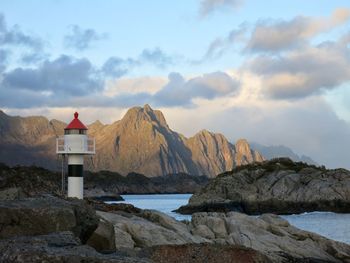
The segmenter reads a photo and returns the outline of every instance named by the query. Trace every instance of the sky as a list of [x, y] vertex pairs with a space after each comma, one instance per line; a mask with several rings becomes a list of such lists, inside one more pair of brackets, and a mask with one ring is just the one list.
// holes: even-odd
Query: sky
[[0, 108], [8, 114], [21, 116], [40, 115], [69, 122], [73, 112], [78, 110], [83, 121], [89, 124], [97, 119], [107, 124], [121, 119], [129, 107], [148, 105], [163, 112], [171, 128], [188, 136], [192, 136], [201, 129], [222, 133], [233, 142], [240, 138], [266, 145], [284, 145], [293, 149], [296, 153], [310, 156], [317, 162], [332, 168], [341, 167], [350, 168], [350, 103], [350, 6], [349, 1], [309, 0], [282, 1], [272, 0], [180, 0], [176, 1], [96, 0], [0, 0]]

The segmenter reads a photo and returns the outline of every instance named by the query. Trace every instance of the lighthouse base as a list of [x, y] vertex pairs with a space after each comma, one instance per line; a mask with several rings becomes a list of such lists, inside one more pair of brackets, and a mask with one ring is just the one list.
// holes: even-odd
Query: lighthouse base
[[83, 184], [83, 177], [68, 177], [68, 197], [72, 197], [76, 198], [83, 199], [83, 189], [84, 191]]

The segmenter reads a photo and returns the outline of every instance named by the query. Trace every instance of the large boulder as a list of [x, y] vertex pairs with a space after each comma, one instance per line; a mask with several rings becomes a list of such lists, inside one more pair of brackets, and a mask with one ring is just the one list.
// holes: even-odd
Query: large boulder
[[[253, 217], [245, 214], [233, 212], [226, 213], [197, 213], [193, 214], [190, 226], [195, 233], [211, 239], [214, 243], [218, 244], [237, 245], [251, 248], [268, 256], [271, 262], [304, 262], [323, 262], [350, 262], [350, 246], [343, 243], [334, 241], [313, 233], [298, 229], [289, 224], [287, 221], [276, 215], [270, 214], [265, 214], [259, 217]], [[206, 231], [197, 231], [201, 228], [209, 229]], [[214, 234], [208, 236], [207, 231]]]
[[88, 205], [84, 201], [76, 199], [66, 200], [50, 196], [35, 198], [27, 198], [18, 200], [6, 201], [0, 201], [0, 238], [7, 238], [15, 236], [28, 235], [41, 235], [61, 231], [72, 231], [76, 236], [80, 238], [83, 243], [86, 242], [98, 225], [99, 219], [96, 215], [95, 211]]
[[209, 184], [193, 195], [190, 199], [188, 205], [179, 208], [177, 211], [181, 213], [188, 214], [196, 212], [220, 212], [237, 211], [249, 214], [275, 213], [278, 214], [289, 214], [316, 211], [326, 211], [350, 213], [350, 171], [343, 169], [328, 170], [323, 167], [318, 167], [301, 163], [297, 163], [285, 158], [281, 158], [259, 164], [257, 163], [237, 168], [230, 172], [227, 172], [211, 180]]
[[158, 211], [154, 210], [143, 210], [135, 207], [129, 204], [105, 204], [95, 201], [90, 202], [97, 210], [97, 214], [100, 218], [100, 222], [97, 228], [88, 241], [88, 244], [92, 246], [99, 251], [127, 250], [137, 248], [144, 248], [159, 245], [197, 243], [210, 242], [211, 241], [197, 235], [193, 235], [189, 230], [188, 225]]
[[51, 233], [47, 235], [11, 237], [13, 238], [0, 240], [0, 262], [34, 263], [50, 262], [54, 263], [67, 262], [82, 263], [86, 262], [101, 263], [108, 263], [106, 262], [115, 263], [151, 263], [147, 259], [135, 258], [113, 254], [107, 255], [98, 253], [92, 248], [86, 245], [82, 245], [79, 239], [74, 236], [74, 234], [68, 231], [69, 232], [63, 232]]
[[97, 211], [97, 213], [102, 219], [111, 223], [114, 227], [115, 238], [114, 242], [116, 249], [135, 248], [140, 248], [149, 247], [157, 245], [172, 244], [200, 243], [208, 240], [197, 236], [191, 235], [185, 224], [181, 223], [166, 215], [156, 211], [145, 210], [145, 214], [140, 216], [123, 213], [112, 213]]

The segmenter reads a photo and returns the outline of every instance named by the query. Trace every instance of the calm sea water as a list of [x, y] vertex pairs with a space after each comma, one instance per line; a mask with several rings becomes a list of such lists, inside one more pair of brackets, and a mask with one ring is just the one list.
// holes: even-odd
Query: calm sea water
[[[345, 242], [350, 244], [350, 214], [339, 214], [328, 212], [313, 212], [311, 213], [306, 213], [295, 215], [282, 216], [293, 225], [301, 229], [313, 232], [335, 240]], [[126, 200], [122, 203], [129, 203], [142, 209], [154, 209], [167, 214], [179, 220], [185, 219], [190, 220], [192, 216], [188, 215], [182, 215], [172, 212], [174, 210], [183, 205], [187, 204], [191, 194], [157, 194], [155, 195], [121, 195]]]

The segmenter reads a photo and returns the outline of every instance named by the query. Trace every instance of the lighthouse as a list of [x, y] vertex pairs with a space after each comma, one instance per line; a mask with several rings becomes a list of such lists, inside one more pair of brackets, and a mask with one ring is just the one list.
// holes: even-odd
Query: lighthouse
[[64, 136], [57, 138], [56, 143], [56, 153], [60, 155], [66, 156], [68, 159], [68, 190], [67, 197], [75, 197], [83, 200], [83, 192], [84, 188], [83, 181], [83, 175], [84, 155], [95, 155], [95, 140], [87, 136], [87, 132], [88, 128], [79, 120], [79, 116], [78, 112], [74, 112], [74, 118], [68, 125], [64, 130]]

